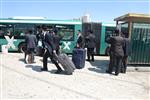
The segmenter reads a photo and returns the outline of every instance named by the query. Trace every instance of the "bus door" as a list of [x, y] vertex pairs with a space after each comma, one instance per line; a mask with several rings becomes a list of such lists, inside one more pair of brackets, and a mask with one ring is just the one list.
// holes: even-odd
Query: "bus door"
[[83, 23], [82, 26], [82, 32], [84, 37], [88, 36], [87, 35], [87, 32], [90, 30], [92, 30], [96, 38], [96, 54], [100, 54], [100, 47], [101, 43], [100, 45], [101, 37], [101, 23]]

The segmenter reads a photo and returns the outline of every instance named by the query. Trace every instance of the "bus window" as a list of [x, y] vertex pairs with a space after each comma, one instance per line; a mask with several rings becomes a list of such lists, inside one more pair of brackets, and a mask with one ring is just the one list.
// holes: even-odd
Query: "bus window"
[[63, 41], [73, 41], [74, 39], [74, 25], [56, 25], [57, 30], [58, 28], [58, 33], [62, 38]]
[[0, 24], [0, 36], [3, 37], [5, 35], [12, 36], [13, 32], [13, 25], [11, 24]]
[[[56, 29], [58, 31], [58, 35], [63, 38], [61, 39], [64, 41], [73, 41], [74, 39], [74, 32], [75, 34], [74, 29], [75, 31], [74, 27], [76, 26], [72, 25], [68, 25], [54, 24], [47, 24], [46, 27], [47, 25], [47, 30], [50, 31], [51, 31]], [[36, 28], [36, 30], [37, 30], [37, 29]]]
[[105, 42], [106, 40], [106, 39], [111, 38], [109, 37], [115, 36], [114, 31], [115, 31], [115, 27], [106, 27], [105, 38]]
[[3, 36], [4, 36], [4, 29], [3, 31], [2, 27], [0, 27], [0, 37]]
[[33, 24], [32, 24], [15, 24], [14, 27], [14, 34], [12, 34], [16, 37], [22, 37], [26, 35], [24, 34], [28, 31], [26, 30], [33, 30], [34, 33], [35, 29]]

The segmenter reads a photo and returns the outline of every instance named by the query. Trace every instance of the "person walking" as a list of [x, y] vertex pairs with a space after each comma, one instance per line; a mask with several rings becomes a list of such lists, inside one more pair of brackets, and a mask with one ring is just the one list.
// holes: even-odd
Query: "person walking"
[[27, 54], [28, 56], [28, 63], [33, 63], [34, 61], [34, 52], [37, 45], [37, 39], [35, 35], [33, 34], [32, 30], [29, 30], [25, 37], [25, 42], [27, 47], [27, 51], [25, 53], [25, 63], [27, 63], [26, 58]]
[[61, 73], [62, 71], [61, 67], [59, 65], [55, 59], [54, 58], [54, 53], [56, 53], [54, 42], [52, 34], [51, 34], [47, 31], [47, 27], [45, 26], [43, 26], [42, 29], [43, 29], [42, 34], [43, 34], [42, 39], [43, 37], [42, 41], [43, 40], [45, 50], [43, 58], [43, 68], [40, 69], [43, 71], [48, 71], [47, 64], [47, 60], [49, 56], [52, 62], [53, 63], [54, 63], [57, 68], [57, 71], [54, 73]]

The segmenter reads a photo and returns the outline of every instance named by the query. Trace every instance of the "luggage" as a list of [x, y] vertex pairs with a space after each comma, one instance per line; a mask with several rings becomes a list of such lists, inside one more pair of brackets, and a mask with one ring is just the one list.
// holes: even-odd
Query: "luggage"
[[66, 74], [70, 75], [74, 72], [75, 68], [75, 65], [73, 63], [66, 54], [62, 54], [58, 55], [56, 53], [53, 55], [55, 55], [58, 61], [62, 66], [64, 69], [66, 73]]
[[77, 48], [73, 50], [72, 59], [72, 60], [74, 64], [77, 69], [81, 69], [84, 68], [85, 64], [86, 52], [87, 51], [83, 49], [79, 49]]

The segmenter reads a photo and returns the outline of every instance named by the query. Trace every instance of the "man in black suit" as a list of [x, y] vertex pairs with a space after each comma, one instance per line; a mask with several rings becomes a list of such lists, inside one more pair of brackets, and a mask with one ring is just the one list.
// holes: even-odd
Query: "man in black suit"
[[111, 45], [112, 57], [113, 57], [112, 60], [113, 58], [113, 63], [111, 67], [109, 67], [108, 72], [108, 73], [112, 73], [113, 68], [115, 65], [115, 75], [119, 75], [122, 63], [122, 59], [124, 55], [123, 46], [124, 48], [124, 39], [120, 36], [119, 32], [120, 34], [119, 30], [115, 30], [115, 32], [116, 36], [111, 37], [108, 41]]
[[[94, 34], [93, 35], [93, 31], [89, 30], [88, 32], [89, 32], [88, 36], [86, 37], [87, 47], [87, 57], [88, 57], [87, 61], [93, 61], [94, 63], [94, 50], [96, 43], [96, 38]], [[90, 59], [91, 58], [93, 59]]]
[[34, 58], [34, 52], [37, 45], [37, 41], [36, 36], [32, 34], [32, 30], [29, 30], [25, 37], [25, 41], [27, 48], [26, 52], [25, 53], [25, 63], [27, 63], [26, 58], [27, 53], [29, 55], [31, 55], [31, 60], [33, 60], [29, 63], [33, 63], [34, 61], [33, 62]]
[[56, 54], [60, 54], [60, 45], [61, 43], [60, 42], [62, 38], [63, 37], [59, 36], [57, 32], [58, 32], [57, 29], [54, 29], [53, 33], [52, 31], [54, 42], [56, 53]]
[[54, 53], [56, 53], [55, 48], [57, 47], [55, 47], [53, 38], [52, 34], [48, 32], [46, 26], [43, 26], [43, 33], [42, 31], [43, 37], [42, 35], [45, 50], [43, 58], [43, 68], [40, 69], [43, 71], [47, 71], [48, 70], [47, 65], [47, 59], [49, 56], [52, 62], [53, 63], [54, 63], [57, 68], [57, 71], [54, 73], [58, 73], [62, 72], [62, 70], [58, 63], [57, 62], [54, 58]]
[[76, 35], [78, 35], [77, 44], [77, 48], [84, 48], [84, 40], [82, 34], [80, 30], [78, 30], [78, 34]]
[[128, 57], [131, 53], [131, 44], [130, 39], [124, 36], [124, 42], [125, 44], [123, 48], [124, 52], [123, 61], [122, 62], [123, 64], [121, 72], [124, 73], [126, 73], [127, 65]]

